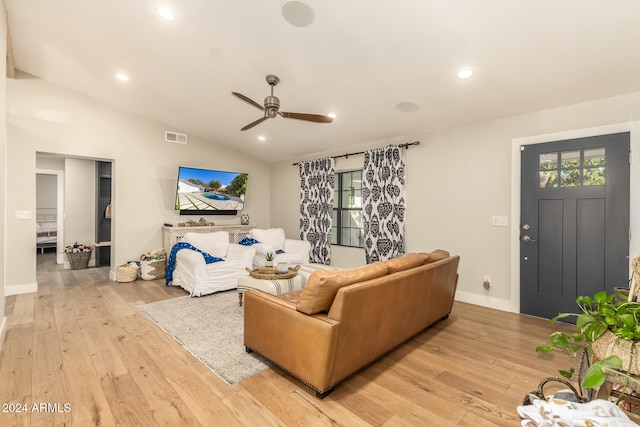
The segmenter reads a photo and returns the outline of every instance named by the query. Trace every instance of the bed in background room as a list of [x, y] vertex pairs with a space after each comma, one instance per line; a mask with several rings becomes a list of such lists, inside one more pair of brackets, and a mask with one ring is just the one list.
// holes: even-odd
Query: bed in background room
[[43, 254], [45, 248], [56, 248], [57, 244], [57, 215], [56, 208], [36, 208], [36, 237], [37, 249]]

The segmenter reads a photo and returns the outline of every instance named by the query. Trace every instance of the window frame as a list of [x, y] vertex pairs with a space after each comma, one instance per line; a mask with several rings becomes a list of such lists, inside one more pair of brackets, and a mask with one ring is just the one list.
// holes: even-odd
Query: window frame
[[[348, 170], [335, 172], [334, 177], [334, 195], [333, 212], [335, 224], [332, 225], [331, 241], [331, 245], [356, 248], [364, 248], [364, 227], [346, 227], [349, 229], [359, 229], [363, 235], [362, 244], [358, 246], [344, 243], [342, 238], [344, 229], [342, 222], [342, 217], [344, 212], [360, 211], [361, 217], [363, 209], [362, 202], [360, 207], [356, 208], [343, 207], [343, 200], [342, 196], [343, 190], [343, 176], [359, 172], [360, 174], [360, 185], [359, 190], [362, 195], [362, 178], [364, 173], [363, 169], [354, 169], [352, 170]], [[333, 229], [336, 230], [335, 242], [334, 240]], [[352, 175], [351, 182], [354, 182]], [[355, 189], [357, 192], [358, 188]]]

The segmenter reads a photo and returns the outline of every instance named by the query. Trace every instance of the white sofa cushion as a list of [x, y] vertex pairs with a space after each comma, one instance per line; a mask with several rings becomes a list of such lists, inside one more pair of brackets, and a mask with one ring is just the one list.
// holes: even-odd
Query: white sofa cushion
[[229, 234], [225, 231], [219, 231], [215, 232], [207, 233], [190, 232], [186, 233], [181, 241], [188, 243], [205, 252], [215, 257], [226, 258], [229, 245]]
[[261, 243], [267, 244], [273, 247], [274, 251], [282, 250], [284, 249], [285, 237], [285, 231], [281, 228], [274, 228], [270, 229], [251, 229], [248, 236], [254, 239]]

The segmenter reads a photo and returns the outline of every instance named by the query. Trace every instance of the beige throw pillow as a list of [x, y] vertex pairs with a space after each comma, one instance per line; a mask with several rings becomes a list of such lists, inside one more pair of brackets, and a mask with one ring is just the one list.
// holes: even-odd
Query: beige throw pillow
[[341, 270], [318, 270], [312, 273], [309, 277], [306, 286], [303, 291], [297, 306], [297, 310], [307, 314], [314, 314], [329, 310], [332, 304], [336, 294], [341, 287], [387, 275], [388, 267], [384, 262], [377, 262], [372, 264], [357, 268]]
[[420, 266], [425, 263], [425, 257], [415, 253], [411, 253], [403, 256], [391, 259], [384, 261], [388, 267], [388, 274], [392, 274], [396, 272], [405, 270]]

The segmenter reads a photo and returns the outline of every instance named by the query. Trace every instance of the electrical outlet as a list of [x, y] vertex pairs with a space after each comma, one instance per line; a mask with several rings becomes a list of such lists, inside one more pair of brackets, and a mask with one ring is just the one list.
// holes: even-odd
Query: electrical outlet
[[490, 289], [491, 285], [491, 276], [485, 275], [483, 278], [483, 286], [486, 290]]

